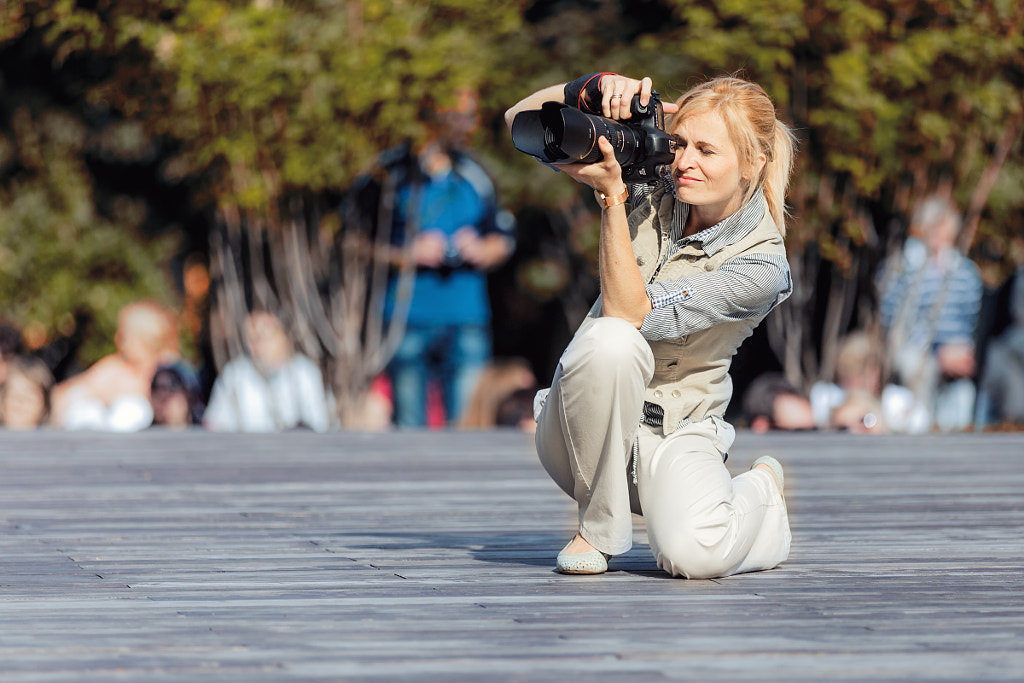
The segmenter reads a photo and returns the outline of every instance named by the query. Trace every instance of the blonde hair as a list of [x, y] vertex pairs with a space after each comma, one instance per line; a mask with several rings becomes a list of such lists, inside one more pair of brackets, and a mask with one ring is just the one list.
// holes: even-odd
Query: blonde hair
[[766, 161], [755, 182], [749, 182], [743, 201], [744, 205], [762, 188], [770, 213], [781, 234], [785, 237], [785, 198], [794, 163], [796, 139], [790, 128], [777, 119], [775, 107], [765, 91], [757, 84], [732, 76], [721, 76], [691, 88], [676, 101], [679, 111], [673, 115], [668, 128], [673, 129], [678, 122], [692, 115], [715, 111], [721, 116], [739, 153], [741, 167], [751, 168], [755, 166], [758, 156], [764, 154]]
[[860, 330], [849, 333], [840, 341], [836, 361], [836, 381], [841, 385], [866, 381], [875, 382], [879, 381], [883, 358], [880, 345], [865, 331]]

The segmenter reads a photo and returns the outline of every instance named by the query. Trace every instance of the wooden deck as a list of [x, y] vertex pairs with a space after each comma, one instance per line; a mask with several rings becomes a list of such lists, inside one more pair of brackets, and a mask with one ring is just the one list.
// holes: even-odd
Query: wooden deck
[[590, 680], [1024, 680], [1024, 435], [965, 435], [912, 438], [801, 434], [759, 436], [741, 432], [728, 465], [737, 473], [761, 453], [772, 452], [784, 462], [794, 539], [792, 558], [778, 570], [707, 581], [672, 580], [655, 568], [638, 519], [636, 546], [601, 577], [565, 577], [552, 572], [554, 555], [572, 533], [575, 506], [548, 480], [534, 457], [529, 437], [507, 431], [486, 433], [292, 434], [253, 436], [158, 432], [131, 435], [0, 433], [0, 681], [195, 681], [476, 680], [559, 681], [590, 675]]

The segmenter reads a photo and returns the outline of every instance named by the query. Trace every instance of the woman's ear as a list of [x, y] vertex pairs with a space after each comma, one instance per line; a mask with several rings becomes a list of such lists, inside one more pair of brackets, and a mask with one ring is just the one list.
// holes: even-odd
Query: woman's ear
[[742, 178], [749, 181], [753, 178], [759, 178], [766, 164], [767, 159], [765, 154], [761, 153], [755, 159], [750, 170], [746, 173], [742, 175]]

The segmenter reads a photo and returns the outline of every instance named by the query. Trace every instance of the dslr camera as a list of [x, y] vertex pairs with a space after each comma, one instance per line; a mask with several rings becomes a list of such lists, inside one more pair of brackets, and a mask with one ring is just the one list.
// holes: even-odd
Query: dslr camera
[[663, 107], [658, 92], [652, 92], [648, 104], [641, 107], [639, 94], [633, 96], [631, 103], [631, 119], [620, 121], [586, 113], [563, 103], [545, 102], [540, 110], [529, 110], [518, 113], [513, 120], [512, 137], [515, 148], [547, 164], [594, 163], [603, 159], [597, 143], [599, 137], [603, 135], [610, 141], [615, 151], [615, 158], [622, 168], [622, 179], [628, 183], [653, 183], [666, 174], [674, 158], [670, 145], [670, 135], [665, 132]]

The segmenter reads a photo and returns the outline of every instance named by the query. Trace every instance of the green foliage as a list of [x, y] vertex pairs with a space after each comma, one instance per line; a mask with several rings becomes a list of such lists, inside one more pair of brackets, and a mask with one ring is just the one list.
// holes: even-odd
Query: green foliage
[[[194, 195], [221, 207], [239, 207], [274, 223], [276, 209], [293, 193], [343, 188], [386, 147], [424, 134], [417, 114], [429, 104], [450, 102], [456, 86], [479, 86], [483, 91], [499, 89], [510, 75], [498, 67], [507, 56], [502, 47], [520, 29], [521, 2], [338, 0], [224, 2], [217, 0], [130, 0], [90, 3], [9, 0], [0, 4], [0, 47], [37, 45], [31, 55], [48, 55], [55, 79], [71, 80], [70, 87], [87, 98], [82, 106], [106, 113], [103, 131], [76, 124], [73, 141], [57, 139], [69, 126], [47, 127], [51, 147], [42, 152], [26, 142], [39, 132], [30, 125], [24, 135], [0, 136], [0, 189], [0, 255], [4, 266], [0, 288], [6, 303], [4, 314], [26, 325], [36, 320], [50, 331], [66, 328], [70, 312], [82, 306], [96, 314], [97, 339], [112, 340], [112, 320], [126, 299], [170, 295], [165, 266], [174, 246], [167, 239], [146, 244], [129, 225], [106, 220], [98, 212], [85, 157], [102, 150], [122, 161], [155, 140], [178, 141], [176, 157], [163, 160], [165, 182], [212, 180]], [[70, 64], [100, 65], [75, 75], [62, 73]], [[96, 348], [87, 350], [88, 361], [97, 357]]]
[[114, 223], [97, 215], [90, 179], [81, 158], [87, 138], [85, 126], [59, 109], [34, 112], [23, 106], [13, 116], [14, 139], [1, 138], [11, 150], [7, 162], [21, 161], [24, 168], [14, 180], [0, 190], [0, 301], [4, 301], [4, 315], [39, 342], [50, 331], [69, 335], [74, 329], [73, 314], [86, 311], [93, 320], [93, 327], [80, 356], [84, 362], [91, 362], [112, 351], [118, 311], [125, 304], [143, 297], [169, 303], [173, 296], [165, 261], [174, 240], [164, 239], [147, 243], [139, 239], [126, 239], [126, 225]]
[[[221, 180], [216, 196], [220, 203], [272, 214], [274, 205], [291, 189], [316, 190], [344, 187], [386, 147], [424, 134], [417, 113], [431, 103], [450, 103], [457, 86], [492, 86], [503, 59], [502, 47], [519, 29], [520, 2], [391, 2], [386, 0], [228, 3], [214, 0], [185, 0], [154, 16], [148, 2], [112, 5], [109, 25], [115, 37], [114, 50], [136, 46], [154, 57], [148, 77], [160, 87], [157, 91], [127, 87], [97, 91], [95, 96], [146, 122], [153, 134], [167, 134], [187, 142], [182, 161], [189, 172], [218, 168]], [[125, 68], [120, 75], [122, 84], [139, 83], [139, 75]]]

